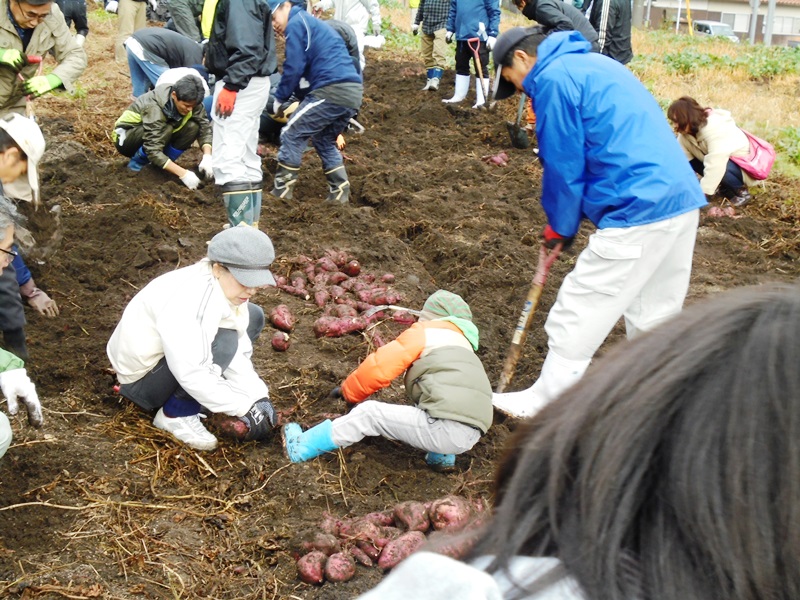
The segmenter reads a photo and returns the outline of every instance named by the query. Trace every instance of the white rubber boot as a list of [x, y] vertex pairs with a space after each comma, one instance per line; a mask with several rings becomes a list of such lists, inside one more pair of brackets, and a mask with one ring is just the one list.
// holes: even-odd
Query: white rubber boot
[[482, 82], [479, 78], [476, 78], [476, 104], [471, 108], [475, 109], [480, 107], [484, 105], [486, 100], [485, 98], [484, 89], [488, 90], [490, 82], [489, 79], [484, 78]]
[[556, 398], [564, 391], [579, 381], [592, 360], [572, 360], [564, 358], [551, 350], [546, 357], [539, 378], [530, 388], [517, 392], [493, 394], [493, 406], [500, 412], [508, 416], [519, 418], [526, 418], [531, 417]]
[[442, 102], [447, 103], [457, 103], [463, 101], [467, 95], [471, 78], [470, 75], [458, 75], [457, 73], [455, 80], [455, 91], [453, 97], [449, 99], [443, 99]]

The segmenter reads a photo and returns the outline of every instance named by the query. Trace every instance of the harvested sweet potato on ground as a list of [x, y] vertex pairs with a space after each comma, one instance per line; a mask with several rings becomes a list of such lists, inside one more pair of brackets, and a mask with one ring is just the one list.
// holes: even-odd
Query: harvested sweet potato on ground
[[346, 290], [340, 286], [336, 285], [331, 285], [329, 288], [329, 292], [332, 298], [338, 298], [343, 296], [346, 294]]
[[297, 566], [299, 578], [303, 581], [310, 584], [321, 584], [324, 580], [324, 570], [327, 559], [327, 555], [320, 551], [316, 550], [308, 553], [300, 558], [297, 562]]
[[333, 250], [330, 249], [325, 251], [325, 255], [333, 261], [340, 268], [346, 264], [350, 260], [350, 256], [344, 251]]
[[394, 567], [424, 544], [426, 540], [425, 535], [419, 531], [410, 531], [403, 534], [396, 539], [389, 542], [383, 549], [378, 560], [378, 566], [384, 569], [388, 569]]
[[307, 284], [305, 277], [301, 274], [292, 277], [291, 282], [292, 286], [298, 289], [306, 289], [306, 282]]
[[427, 548], [434, 552], [448, 556], [457, 559], [462, 559], [471, 550], [478, 538], [478, 532], [464, 532], [455, 535], [451, 533], [443, 531], [434, 531], [428, 538], [429, 544]]
[[332, 285], [337, 285], [343, 283], [349, 279], [347, 274], [340, 272], [336, 272], [334, 273], [330, 273], [328, 277], [328, 283]]
[[326, 303], [330, 300], [330, 293], [326, 290], [320, 290], [315, 292], [314, 296], [315, 302], [319, 307], [324, 307]]
[[328, 556], [341, 551], [341, 547], [337, 538], [330, 533], [319, 530], [315, 531], [308, 531], [299, 539], [299, 545], [304, 551], [309, 552], [315, 550], [321, 551]]
[[366, 321], [360, 317], [350, 317], [340, 318], [329, 316], [322, 316], [315, 322], [313, 327], [316, 337], [340, 337], [349, 333], [365, 330], [367, 325]]
[[415, 316], [408, 312], [404, 311], [398, 311], [393, 314], [392, 320], [398, 323], [409, 325], [413, 324], [418, 320]]
[[282, 331], [276, 331], [273, 335], [271, 340], [271, 344], [274, 350], [279, 352], [283, 352], [289, 349], [290, 343], [290, 337], [286, 332]]
[[358, 541], [355, 546], [362, 552], [372, 561], [377, 561], [380, 554], [382, 550], [382, 547], [379, 547], [374, 544], [370, 542], [364, 541]]
[[395, 521], [400, 528], [410, 531], [419, 531], [426, 532], [430, 527], [430, 522], [427, 510], [423, 503], [415, 501], [405, 501], [394, 507], [394, 517]]
[[385, 345], [386, 343], [380, 335], [375, 329], [371, 329], [371, 336], [370, 340], [372, 345], [375, 349], [379, 348]]
[[362, 519], [375, 524], [381, 527], [394, 525], [394, 516], [393, 511], [381, 511], [369, 513], [363, 516]]
[[350, 554], [352, 555], [356, 562], [365, 566], [369, 567], [373, 566], [374, 563], [373, 559], [357, 546], [352, 546], [349, 550]]
[[469, 522], [472, 517], [472, 510], [469, 501], [459, 496], [455, 496], [451, 495], [434, 501], [429, 508], [429, 515], [432, 525], [436, 530], [453, 531], [457, 531], [461, 529]]
[[275, 282], [276, 287], [278, 287], [282, 285], [288, 285], [288, 279], [284, 276], [276, 276], [274, 277], [276, 284]]
[[273, 326], [285, 332], [290, 332], [294, 329], [295, 323], [295, 319], [288, 306], [284, 304], [281, 304], [274, 307], [270, 312], [269, 319]]
[[323, 512], [323, 518], [319, 525], [319, 527], [323, 532], [338, 536], [341, 523], [341, 521], [333, 516], [327, 512]]
[[349, 276], [354, 277], [359, 275], [361, 271], [360, 263], [356, 260], [350, 260], [341, 270]]
[[362, 541], [373, 542], [384, 537], [379, 527], [373, 523], [360, 518], [341, 522], [339, 533], [340, 538], [356, 541]]
[[355, 317], [358, 315], [358, 311], [353, 307], [346, 304], [337, 304], [332, 311], [332, 315], [339, 317]]
[[395, 282], [395, 275], [390, 273], [385, 273], [381, 278], [381, 282], [388, 284], [391, 284]]
[[283, 291], [301, 298], [305, 300], [309, 300], [310, 296], [308, 292], [305, 288], [297, 288], [291, 285], [278, 285], [277, 287]]
[[331, 272], [335, 272], [339, 270], [339, 268], [333, 260], [329, 256], [325, 256], [317, 260], [316, 264], [318, 269], [325, 271]]
[[355, 574], [355, 562], [350, 554], [341, 552], [337, 552], [329, 556], [324, 568], [324, 574], [327, 580], [334, 582], [342, 582], [349, 581]]

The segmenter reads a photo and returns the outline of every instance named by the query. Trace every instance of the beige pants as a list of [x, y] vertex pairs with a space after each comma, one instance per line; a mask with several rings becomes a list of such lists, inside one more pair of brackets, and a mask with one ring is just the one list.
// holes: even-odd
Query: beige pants
[[445, 69], [446, 63], [447, 45], [445, 40], [446, 30], [441, 28], [432, 35], [421, 33], [421, 52], [426, 69], [437, 68]]
[[119, 0], [118, 5], [118, 32], [115, 43], [115, 59], [117, 63], [127, 63], [127, 55], [123, 43], [129, 37], [137, 30], [145, 28], [147, 24], [146, 17], [146, 2], [134, 0]]

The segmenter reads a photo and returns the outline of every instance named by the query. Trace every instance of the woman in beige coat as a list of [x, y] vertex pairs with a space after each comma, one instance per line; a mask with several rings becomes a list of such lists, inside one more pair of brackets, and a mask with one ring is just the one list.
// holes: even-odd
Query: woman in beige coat
[[695, 172], [702, 176], [700, 183], [703, 191], [708, 197], [717, 193], [728, 199], [733, 206], [743, 206], [752, 198], [747, 188], [756, 181], [731, 160], [731, 156], [747, 157], [750, 153], [749, 139], [737, 125], [728, 111], [700, 106], [692, 97], [684, 96], [672, 103], [668, 109], [668, 117], [674, 124], [679, 142]]

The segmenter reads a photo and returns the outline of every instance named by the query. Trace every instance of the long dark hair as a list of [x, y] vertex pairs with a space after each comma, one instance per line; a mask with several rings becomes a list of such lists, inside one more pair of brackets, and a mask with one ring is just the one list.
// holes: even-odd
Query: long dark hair
[[800, 599], [800, 394], [800, 286], [776, 285], [730, 291], [692, 306], [670, 322], [630, 343], [623, 343], [596, 362], [579, 383], [515, 431], [496, 477], [495, 514], [468, 557], [494, 555], [490, 572], [505, 570], [513, 556], [556, 556], [590, 600], [711, 600]]
[[668, 119], [677, 124], [682, 133], [688, 124], [690, 134], [694, 136], [707, 124], [709, 107], [703, 107], [694, 99], [687, 96], [683, 96], [670, 105], [667, 112]]

